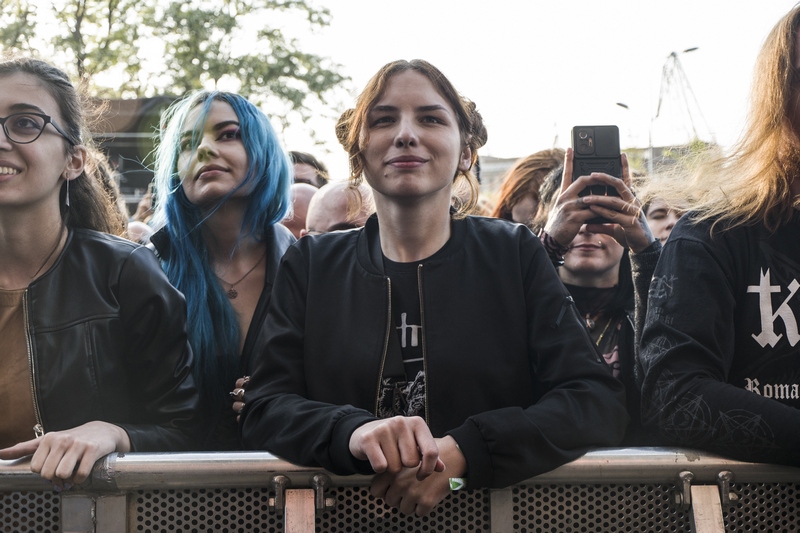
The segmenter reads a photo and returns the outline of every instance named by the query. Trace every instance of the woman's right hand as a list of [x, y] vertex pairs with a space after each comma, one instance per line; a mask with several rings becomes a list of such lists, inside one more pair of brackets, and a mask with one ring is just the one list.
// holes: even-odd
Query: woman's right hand
[[367, 423], [357, 428], [350, 437], [349, 448], [354, 457], [361, 460], [368, 460], [376, 473], [388, 472], [396, 475], [404, 468], [414, 468], [420, 466], [416, 474], [417, 480], [423, 480], [434, 472], [442, 472], [445, 466], [439, 455], [439, 451], [436, 442], [424, 420], [420, 417], [409, 417], [397, 416]]
[[0, 451], [0, 459], [11, 460], [31, 455], [31, 471], [40, 474], [42, 478], [52, 481], [56, 490], [69, 489], [75, 484], [79, 484], [87, 479], [96, 461], [112, 452], [129, 452], [131, 445], [127, 432], [119, 426], [99, 421], [92, 421], [69, 430], [49, 432], [42, 437], [19, 443], [13, 446]]

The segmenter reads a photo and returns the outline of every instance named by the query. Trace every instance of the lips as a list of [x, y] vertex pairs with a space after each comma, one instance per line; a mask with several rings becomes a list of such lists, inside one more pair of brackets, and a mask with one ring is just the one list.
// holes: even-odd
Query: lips
[[570, 250], [578, 249], [579, 250], [596, 250], [601, 249], [601, 247], [595, 244], [589, 243], [581, 243], [579, 244], [571, 245]]
[[202, 167], [198, 171], [195, 176], [195, 180], [201, 179], [209, 176], [203, 176], [213, 172], [225, 172], [229, 170], [224, 167], [217, 165], [207, 165]]
[[387, 161], [387, 164], [400, 168], [412, 168], [417, 167], [427, 162], [428, 160], [424, 158], [418, 156], [408, 155], [403, 155], [392, 158]]

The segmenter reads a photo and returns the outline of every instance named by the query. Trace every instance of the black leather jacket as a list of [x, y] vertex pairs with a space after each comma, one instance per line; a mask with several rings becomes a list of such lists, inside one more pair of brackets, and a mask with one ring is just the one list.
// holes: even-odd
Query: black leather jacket
[[[264, 285], [246, 336], [240, 360], [240, 375], [245, 376], [251, 374], [251, 354], [258, 353], [264, 349], [266, 330], [263, 326], [265, 321], [277, 270], [283, 255], [289, 246], [295, 242], [295, 238], [287, 228], [280, 224], [275, 224], [266, 227], [263, 232], [263, 241], [267, 251], [266, 260], [266, 273]], [[230, 450], [242, 448], [238, 435], [238, 426], [236, 422], [236, 415], [230, 407], [234, 401], [226, 396], [222, 401], [227, 402], [219, 420], [207, 419], [206, 437], [201, 441], [201, 448], [209, 450]], [[167, 227], [163, 227], [150, 238], [150, 246], [162, 261], [169, 261], [171, 242], [171, 238]], [[230, 388], [234, 389], [234, 383], [229, 383]]]
[[[622, 385], [610, 375], [574, 310], [572, 302], [537, 238], [525, 227], [494, 219], [469, 217], [453, 221], [449, 253], [426, 262], [419, 275], [423, 354], [426, 371], [426, 418], [434, 438], [452, 434], [467, 459], [469, 487], [503, 487], [549, 470], [581, 455], [590, 447], [616, 445], [622, 437], [627, 423]], [[376, 404], [389, 335], [396, 333], [389, 319], [391, 302], [389, 283], [383, 269], [377, 220], [373, 215], [364, 229], [303, 238], [287, 251], [279, 271], [266, 324], [267, 340], [245, 395], [242, 430], [243, 442], [250, 448], [267, 450], [297, 464], [319, 465], [336, 473], [371, 473], [368, 463], [356, 460], [348, 450], [349, 437], [358, 426], [375, 419]]]
[[29, 285], [23, 296], [32, 383], [38, 432], [64, 430], [95, 420], [116, 424], [128, 432], [133, 451], [167, 451], [191, 448], [195, 437], [198, 396], [191, 373], [192, 356], [185, 329], [186, 306], [182, 295], [170, 285], [151, 251], [123, 239], [92, 231], [72, 229], [60, 257], [49, 271]]

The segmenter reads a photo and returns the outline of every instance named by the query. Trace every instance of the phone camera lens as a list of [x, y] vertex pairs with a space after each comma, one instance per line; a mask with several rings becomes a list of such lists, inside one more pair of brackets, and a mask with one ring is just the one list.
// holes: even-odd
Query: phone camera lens
[[578, 135], [580, 139], [586, 139], [588, 136], [588, 134], [584, 131], [580, 131]]

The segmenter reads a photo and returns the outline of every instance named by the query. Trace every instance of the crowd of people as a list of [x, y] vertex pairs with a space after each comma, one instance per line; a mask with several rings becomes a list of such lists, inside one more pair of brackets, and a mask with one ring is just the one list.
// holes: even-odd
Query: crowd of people
[[[85, 118], [94, 111], [61, 70], [39, 59], [17, 58], [0, 61], [0, 410], [0, 460], [30, 457], [31, 468], [61, 491], [83, 482], [98, 459], [114, 451], [265, 450], [298, 464], [321, 467], [338, 474], [374, 474], [370, 493], [404, 513], [426, 515], [455, 488], [507, 487], [571, 461], [594, 447], [676, 445], [709, 450], [732, 458], [800, 466], [795, 447], [800, 440], [800, 281], [800, 6], [777, 23], [759, 55], [748, 126], [730, 153], [711, 149], [691, 171], [637, 177], [623, 153], [618, 177], [599, 172], [574, 177], [574, 150], [546, 149], [521, 159], [508, 171], [491, 209], [482, 198], [476, 163], [488, 134], [477, 105], [460, 94], [443, 73], [425, 60], [394, 61], [381, 67], [334, 127], [350, 160], [350, 176], [336, 181], [312, 154], [285, 151], [265, 114], [240, 94], [198, 91], [179, 99], [162, 115], [152, 187], [132, 217], [125, 215], [101, 152], [92, 145]], [[615, 194], [582, 194], [592, 185], [614, 190]]]

